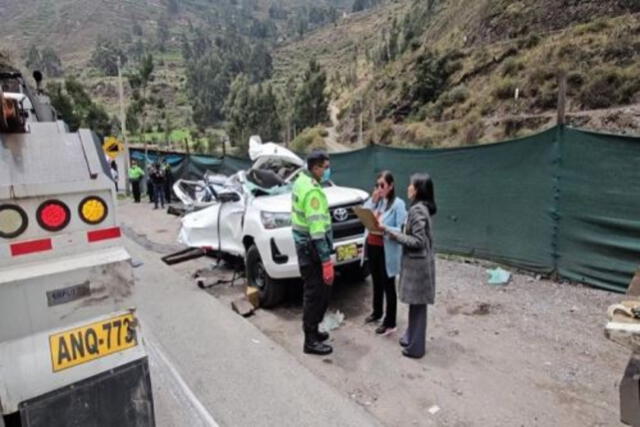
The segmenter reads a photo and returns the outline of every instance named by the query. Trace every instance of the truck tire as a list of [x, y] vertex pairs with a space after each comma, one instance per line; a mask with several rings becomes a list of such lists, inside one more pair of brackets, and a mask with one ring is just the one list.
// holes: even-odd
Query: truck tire
[[247, 252], [245, 263], [246, 271], [247, 285], [258, 289], [259, 292], [260, 306], [266, 308], [270, 308], [275, 306], [282, 302], [285, 294], [285, 290], [282, 282], [271, 278], [267, 273], [260, 255], [258, 248], [253, 244]]

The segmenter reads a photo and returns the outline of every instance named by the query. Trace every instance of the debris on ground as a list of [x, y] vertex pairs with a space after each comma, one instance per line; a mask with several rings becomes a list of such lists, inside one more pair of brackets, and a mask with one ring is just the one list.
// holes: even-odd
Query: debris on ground
[[245, 294], [247, 298], [247, 299], [256, 309], [259, 308], [260, 300], [259, 294], [259, 290], [255, 287], [247, 286], [246, 289]]
[[200, 248], [187, 248], [174, 253], [172, 253], [161, 258], [164, 263], [168, 265], [174, 265], [183, 262], [202, 257], [206, 254], [204, 250]]
[[507, 285], [511, 278], [511, 273], [499, 267], [498, 268], [485, 270], [489, 275], [488, 283], [494, 285]]
[[252, 315], [255, 311], [255, 307], [248, 301], [246, 297], [242, 297], [238, 298], [231, 302], [231, 306], [234, 311], [244, 317], [248, 317]]
[[428, 412], [432, 415], [434, 415], [440, 411], [440, 407], [436, 405], [432, 405], [428, 410]]
[[331, 313], [333, 312], [328, 312], [319, 326], [319, 330], [322, 332], [329, 332], [338, 328], [344, 323], [345, 315], [339, 310], [335, 311], [337, 312]]

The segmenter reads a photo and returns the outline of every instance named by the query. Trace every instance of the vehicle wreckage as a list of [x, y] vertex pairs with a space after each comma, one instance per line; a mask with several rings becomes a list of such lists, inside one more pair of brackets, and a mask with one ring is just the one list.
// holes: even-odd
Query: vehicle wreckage
[[[206, 249], [244, 259], [246, 271], [247, 284], [258, 289], [261, 307], [271, 307], [279, 303], [285, 294], [287, 283], [285, 279], [299, 278], [300, 274], [291, 227], [291, 193], [294, 181], [306, 165], [301, 158], [289, 150], [275, 143], [262, 143], [258, 136], [250, 139], [249, 156], [253, 163], [250, 169], [241, 171], [223, 179], [218, 175], [206, 175], [204, 181], [198, 182], [178, 180], [174, 186], [174, 191], [186, 206], [198, 209], [183, 216], [178, 241], [190, 247]], [[360, 206], [367, 198], [369, 194], [359, 189], [338, 186], [331, 182], [324, 184], [333, 222], [334, 245], [332, 255], [337, 271], [357, 279], [362, 279], [368, 275], [367, 265], [361, 261], [364, 241], [364, 227], [353, 211], [353, 207]]]

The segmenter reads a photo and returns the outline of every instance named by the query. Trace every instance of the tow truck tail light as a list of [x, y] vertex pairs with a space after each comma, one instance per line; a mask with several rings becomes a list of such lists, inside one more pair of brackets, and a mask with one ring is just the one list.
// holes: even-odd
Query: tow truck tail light
[[4, 205], [0, 205], [0, 237], [5, 238], [15, 238], [22, 234], [28, 228], [28, 218], [24, 210], [16, 205], [6, 204]]
[[101, 223], [108, 215], [108, 208], [106, 202], [100, 198], [95, 196], [91, 196], [81, 200], [79, 207], [79, 214], [81, 219], [86, 223], [93, 225]]
[[60, 231], [68, 225], [71, 219], [70, 209], [62, 202], [58, 200], [48, 200], [41, 204], [36, 213], [36, 218], [41, 227], [46, 230], [52, 232]]

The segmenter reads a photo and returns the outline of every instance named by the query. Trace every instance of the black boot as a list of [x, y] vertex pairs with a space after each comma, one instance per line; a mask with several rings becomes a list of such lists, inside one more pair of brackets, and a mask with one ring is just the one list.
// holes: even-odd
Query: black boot
[[317, 339], [319, 342], [323, 342], [328, 340], [330, 336], [329, 333], [325, 332], [318, 331], [316, 334]]
[[305, 338], [304, 349], [304, 353], [308, 354], [323, 355], [327, 355], [332, 353], [332, 347], [326, 344], [319, 342], [315, 336], [311, 335], [307, 335]]

